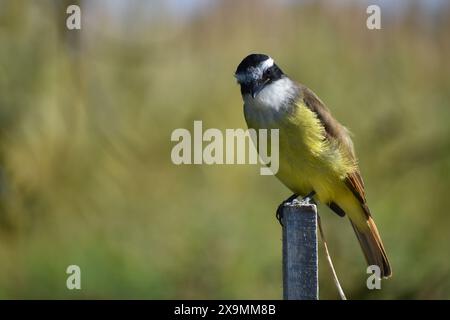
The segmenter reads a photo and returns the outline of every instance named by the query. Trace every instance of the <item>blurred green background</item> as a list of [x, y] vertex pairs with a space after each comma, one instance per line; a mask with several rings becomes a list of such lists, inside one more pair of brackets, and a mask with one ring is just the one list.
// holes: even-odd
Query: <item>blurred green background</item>
[[[174, 165], [171, 161], [171, 132], [178, 127], [192, 130], [194, 120], [203, 120], [204, 128], [245, 128], [240, 92], [233, 76], [237, 64], [250, 52], [269, 53], [286, 73], [314, 90], [342, 123], [352, 130], [369, 201], [394, 268], [393, 278], [382, 282], [382, 290], [367, 290], [364, 258], [348, 221], [338, 217], [322, 206], [320, 210], [332, 255], [346, 295], [352, 299], [450, 299], [450, 194], [450, 7], [446, 1], [398, 1], [395, 5], [385, 1], [207, 1], [195, 0], [147, 1], [48, 1], [0, 0], [0, 298], [183, 298], [281, 299], [281, 229], [274, 217], [277, 206], [290, 192], [272, 176], [259, 176], [259, 165]], [[320, 246], [320, 298], [337, 300], [338, 296]], [[65, 26], [66, 6], [78, 2], [82, 12], [82, 31], [68, 31]], [[81, 266], [82, 290], [67, 290], [65, 269], [72, 263]], [[382, 29], [371, 31], [366, 28], [367, 4], [380, 4]]]

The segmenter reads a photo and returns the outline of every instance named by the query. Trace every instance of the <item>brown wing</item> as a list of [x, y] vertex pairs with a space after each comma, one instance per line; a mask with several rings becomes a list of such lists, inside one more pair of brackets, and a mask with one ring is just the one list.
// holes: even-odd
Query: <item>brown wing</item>
[[[300, 90], [302, 93], [302, 98], [306, 106], [317, 115], [317, 117], [321, 122], [326, 131], [327, 139], [333, 139], [337, 141], [349, 158], [353, 160], [356, 167], [356, 158], [352, 141], [349, 134], [348, 130], [333, 118], [331, 114], [324, 104], [311, 90], [300, 84]], [[368, 215], [369, 213], [368, 208], [366, 204], [366, 200], [363, 180], [358, 170], [348, 174], [345, 183], [361, 203]], [[335, 208], [337, 205], [334, 203], [329, 204], [331, 209], [341, 216], [343, 212], [339, 207]]]
[[366, 202], [365, 192], [364, 185], [362, 178], [359, 172], [355, 171], [356, 172], [349, 173], [346, 179], [346, 183], [349, 188], [362, 204], [365, 204]]
[[[335, 139], [340, 145], [340, 146], [354, 162], [356, 170], [348, 174], [345, 180], [347, 186], [359, 201], [365, 214], [368, 228], [361, 228], [350, 219], [366, 259], [368, 265], [377, 265], [381, 268], [382, 276], [386, 278], [392, 276], [392, 269], [390, 264], [383, 244], [375, 223], [371, 217], [370, 211], [366, 203], [366, 200], [363, 181], [356, 164], [356, 159], [351, 139], [347, 130], [334, 119], [319, 98], [310, 90], [305, 87], [300, 87], [303, 94], [303, 100], [306, 106], [315, 113], [324, 126], [326, 133], [326, 139]], [[332, 202], [327, 205], [335, 212], [342, 217], [345, 213], [336, 203]]]

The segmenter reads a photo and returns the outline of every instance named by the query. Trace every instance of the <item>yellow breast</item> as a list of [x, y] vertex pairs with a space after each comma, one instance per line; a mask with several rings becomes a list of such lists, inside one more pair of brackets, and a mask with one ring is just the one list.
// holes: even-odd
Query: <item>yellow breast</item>
[[325, 203], [334, 198], [335, 193], [345, 188], [343, 181], [347, 173], [354, 169], [354, 165], [345, 155], [340, 148], [338, 142], [326, 136], [326, 131], [314, 112], [302, 103], [298, 103], [291, 109], [281, 114], [273, 115], [273, 110], [268, 111], [260, 110], [258, 115], [254, 117], [257, 121], [247, 121], [249, 126], [258, 129], [263, 128], [268, 129], [279, 128], [279, 142], [280, 166], [277, 176], [284, 184], [294, 192], [305, 195], [313, 190], [317, 193], [319, 200]]

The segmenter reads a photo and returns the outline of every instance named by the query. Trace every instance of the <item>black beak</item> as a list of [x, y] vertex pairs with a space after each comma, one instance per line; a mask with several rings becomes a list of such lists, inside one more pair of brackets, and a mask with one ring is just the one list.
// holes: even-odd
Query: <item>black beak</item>
[[252, 98], [255, 98], [259, 93], [266, 85], [269, 81], [269, 79], [265, 79], [267, 80], [259, 81], [255, 81], [251, 88], [251, 92]]

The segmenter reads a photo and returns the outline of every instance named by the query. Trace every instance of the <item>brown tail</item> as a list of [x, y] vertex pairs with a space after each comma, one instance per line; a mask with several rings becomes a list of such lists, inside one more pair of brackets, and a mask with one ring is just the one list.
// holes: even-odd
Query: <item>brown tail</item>
[[382, 277], [387, 278], [391, 276], [392, 272], [390, 264], [385, 250], [381, 239], [376, 226], [372, 218], [368, 215], [367, 224], [367, 228], [360, 228], [352, 222], [352, 226], [360, 243], [360, 244], [368, 265], [376, 265], [380, 267]]

